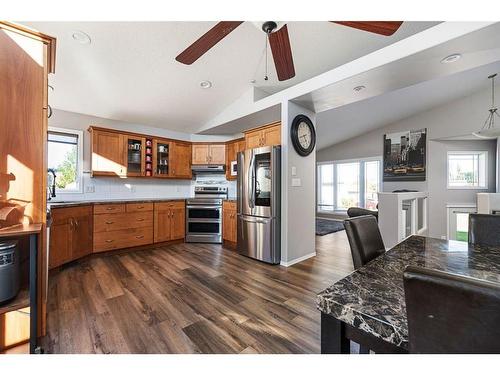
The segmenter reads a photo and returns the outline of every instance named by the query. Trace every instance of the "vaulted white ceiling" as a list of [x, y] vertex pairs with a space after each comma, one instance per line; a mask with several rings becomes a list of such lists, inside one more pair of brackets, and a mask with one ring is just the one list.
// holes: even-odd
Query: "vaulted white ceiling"
[[[245, 22], [191, 66], [182, 65], [174, 60], [180, 52], [213, 26], [216, 22], [22, 22], [40, 31], [57, 37], [57, 51], [56, 74], [49, 79], [55, 90], [50, 97], [50, 104], [55, 108], [106, 118], [137, 123], [186, 132], [196, 132], [202, 125], [222, 111], [254, 85], [269, 93], [274, 93], [433, 26], [437, 22], [407, 22], [391, 37], [381, 36], [326, 22], [289, 22], [288, 26], [297, 76], [290, 80], [279, 83], [276, 78], [272, 56], [269, 51], [269, 81], [264, 81], [264, 57], [265, 35], [252, 22]], [[91, 45], [82, 45], [71, 39], [75, 29], [89, 34], [92, 40]], [[213, 84], [212, 89], [202, 90], [198, 84], [204, 80], [210, 80]]]

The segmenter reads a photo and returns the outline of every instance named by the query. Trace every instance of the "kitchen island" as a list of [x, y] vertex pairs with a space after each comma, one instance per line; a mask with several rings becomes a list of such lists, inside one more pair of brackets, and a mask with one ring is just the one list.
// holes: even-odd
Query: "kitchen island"
[[349, 353], [349, 340], [355, 341], [378, 353], [408, 353], [408, 330], [403, 282], [403, 273], [408, 264], [496, 282], [500, 282], [500, 247], [472, 245], [465, 242], [449, 241], [419, 236], [411, 236], [368, 264], [318, 294], [317, 299], [317, 306], [321, 313], [321, 353]]

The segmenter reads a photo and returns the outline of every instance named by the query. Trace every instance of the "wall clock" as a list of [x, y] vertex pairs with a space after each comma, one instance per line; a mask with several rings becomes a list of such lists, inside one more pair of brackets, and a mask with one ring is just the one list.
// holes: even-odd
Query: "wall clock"
[[295, 117], [292, 123], [291, 130], [291, 138], [294, 148], [298, 154], [304, 157], [309, 155], [314, 149], [316, 141], [316, 136], [314, 126], [311, 120], [306, 116], [301, 114]]

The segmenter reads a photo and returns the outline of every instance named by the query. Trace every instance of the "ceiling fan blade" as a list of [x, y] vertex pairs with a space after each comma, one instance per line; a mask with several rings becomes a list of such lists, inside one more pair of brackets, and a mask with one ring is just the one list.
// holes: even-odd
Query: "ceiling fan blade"
[[390, 36], [394, 34], [399, 28], [404, 21], [329, 21], [331, 22], [358, 29], [382, 35], [386, 36]]
[[176, 57], [177, 61], [190, 66], [193, 63], [225, 37], [244, 21], [223, 21], [216, 24], [216, 25], [203, 35]]
[[269, 34], [269, 41], [279, 81], [287, 80], [295, 76], [295, 72], [290, 42], [287, 27], [287, 25], [285, 25], [277, 31]]

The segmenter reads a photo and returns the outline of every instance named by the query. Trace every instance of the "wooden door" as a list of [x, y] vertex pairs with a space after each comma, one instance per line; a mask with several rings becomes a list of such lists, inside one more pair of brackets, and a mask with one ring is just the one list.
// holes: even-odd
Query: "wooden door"
[[276, 125], [271, 127], [263, 129], [262, 134], [263, 132], [263, 142], [265, 146], [269, 146], [280, 145], [281, 143], [281, 125]]
[[262, 132], [260, 131], [254, 131], [245, 134], [245, 138], [246, 146], [247, 149], [257, 148], [262, 146]]
[[190, 144], [184, 143], [172, 142], [172, 148], [170, 156], [171, 168], [171, 173], [172, 177], [180, 178], [184, 178], [191, 179], [192, 177], [191, 166], [192, 148]]
[[159, 177], [164, 178], [168, 177], [172, 174], [170, 165], [172, 158], [170, 154], [172, 150], [172, 142], [162, 139], [153, 139], [153, 146], [152, 150], [153, 154], [152, 156], [153, 174], [155, 177]]
[[207, 144], [193, 144], [192, 147], [192, 163], [193, 165], [208, 164], [209, 162], [209, 145]]
[[171, 213], [170, 208], [168, 203], [155, 203], [154, 214], [154, 243], [168, 241], [171, 239]]
[[226, 156], [226, 146], [223, 144], [213, 144], [209, 146], [209, 164], [217, 164], [215, 165], [225, 164]]
[[93, 247], [93, 221], [92, 206], [83, 206], [74, 208], [73, 221], [73, 228], [71, 238], [71, 260], [75, 260], [92, 253]]
[[127, 176], [134, 177], [141, 176], [145, 176], [145, 155], [146, 141], [145, 137], [125, 135], [124, 138], [124, 150], [125, 154], [124, 157], [126, 168], [126, 172]]
[[183, 239], [185, 236], [185, 207], [176, 206], [170, 209], [171, 216], [170, 214], [171, 222], [171, 240]]
[[91, 149], [92, 171], [92, 175], [98, 175], [121, 176], [126, 175], [124, 140], [124, 136], [118, 133], [92, 129], [92, 145]]
[[70, 261], [72, 252], [71, 245], [72, 223], [71, 218], [66, 218], [66, 219], [53, 223], [50, 228], [50, 241], [49, 268], [53, 268]]

